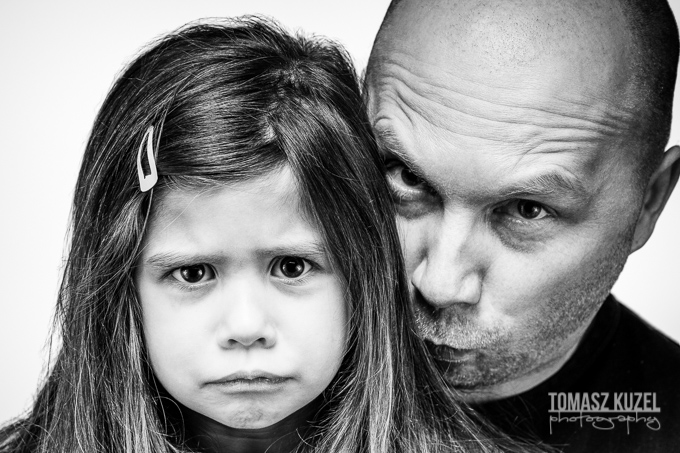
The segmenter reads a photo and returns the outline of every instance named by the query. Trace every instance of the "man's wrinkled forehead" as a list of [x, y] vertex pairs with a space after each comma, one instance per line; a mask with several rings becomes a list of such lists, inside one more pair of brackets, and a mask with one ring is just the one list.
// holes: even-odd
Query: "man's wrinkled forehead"
[[615, 26], [624, 22], [620, 10], [606, 2], [515, 0], [496, 2], [434, 0], [430, 1], [402, 0], [390, 11], [376, 41], [367, 75], [369, 109], [374, 125], [386, 116], [403, 114], [402, 123], [413, 123], [414, 117], [459, 137], [466, 135], [508, 144], [510, 140], [519, 144], [518, 150], [548, 148], [557, 149], [581, 147], [582, 142], [618, 145], [637, 129], [634, 103], [635, 89], [625, 68], [629, 61], [625, 44], [629, 38], [624, 28]]
[[[491, 147], [500, 146], [508, 150], [515, 149], [519, 152], [540, 151], [576, 150], [586, 143], [614, 144], [635, 122], [634, 113], [609, 101], [608, 90], [602, 88], [590, 90], [573, 85], [556, 63], [546, 71], [507, 71], [498, 83], [484, 78], [484, 71], [462, 69], [457, 73], [447, 73], [408, 54], [396, 53], [386, 59], [381, 70], [381, 78], [372, 84], [369, 105], [373, 126], [379, 134], [395, 120], [415, 133], [419, 125], [423, 133], [442, 132], [457, 141], [472, 138], [486, 140]], [[427, 131], [423, 130], [423, 124], [428, 124]]]

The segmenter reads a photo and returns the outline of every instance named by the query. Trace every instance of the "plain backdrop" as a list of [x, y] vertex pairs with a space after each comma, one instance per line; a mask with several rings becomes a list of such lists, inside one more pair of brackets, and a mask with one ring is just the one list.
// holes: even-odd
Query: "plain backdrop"
[[[301, 28], [308, 32], [332, 37], [347, 47], [361, 71], [365, 66], [373, 39], [390, 0], [263, 0], [124, 1], [110, 2], [13, 0], [0, 2], [0, 201], [0, 249], [4, 258], [0, 259], [0, 275], [5, 286], [0, 297], [0, 424], [29, 407], [42, 374], [47, 351], [46, 346], [60, 274], [72, 193], [86, 139], [96, 113], [115, 77], [143, 45], [160, 35], [198, 18], [259, 13], [275, 17], [291, 30]], [[675, 340], [680, 340], [680, 297], [678, 293], [680, 245], [680, 196], [676, 193], [670, 200], [652, 238], [644, 248], [632, 255], [613, 292], [632, 309]], [[680, 144], [680, 120], [675, 119], [671, 144]], [[671, 0], [672, 7], [680, 16], [680, 0]]]

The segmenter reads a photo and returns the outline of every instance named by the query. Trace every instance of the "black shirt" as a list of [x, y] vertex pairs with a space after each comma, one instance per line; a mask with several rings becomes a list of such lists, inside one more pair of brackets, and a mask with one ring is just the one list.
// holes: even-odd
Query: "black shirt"
[[322, 397], [320, 396], [299, 410], [271, 426], [257, 429], [239, 429], [226, 426], [206, 416], [192, 410], [175, 401], [171, 404], [165, 404], [169, 407], [166, 412], [178, 432], [179, 443], [189, 448], [194, 453], [288, 453], [296, 451], [301, 442], [304, 442], [309, 434], [322, 406]]
[[539, 439], [566, 452], [680, 452], [680, 346], [652, 327], [610, 295], [600, 309], [573, 355], [556, 374], [527, 392], [501, 400], [475, 405], [476, 409], [511, 435], [531, 439]]

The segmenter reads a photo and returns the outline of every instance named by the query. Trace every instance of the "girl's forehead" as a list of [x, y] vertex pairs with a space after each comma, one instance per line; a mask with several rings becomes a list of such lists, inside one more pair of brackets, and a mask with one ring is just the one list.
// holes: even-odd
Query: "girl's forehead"
[[268, 173], [233, 182], [219, 182], [204, 184], [166, 187], [161, 196], [156, 199], [153, 211], [155, 219], [161, 219], [175, 216], [190, 207], [195, 208], [205, 205], [222, 203], [238, 205], [257, 202], [257, 206], [268, 205], [274, 207], [282, 205], [294, 206], [301, 210], [303, 205], [296, 179], [288, 166], [284, 166]]
[[200, 250], [264, 250], [280, 248], [289, 245], [313, 244], [320, 246], [323, 241], [319, 230], [307, 219], [295, 178], [289, 168], [285, 168], [241, 182], [202, 189], [171, 189], [164, 193], [156, 208], [147, 230], [146, 243], [150, 250], [189, 248]]

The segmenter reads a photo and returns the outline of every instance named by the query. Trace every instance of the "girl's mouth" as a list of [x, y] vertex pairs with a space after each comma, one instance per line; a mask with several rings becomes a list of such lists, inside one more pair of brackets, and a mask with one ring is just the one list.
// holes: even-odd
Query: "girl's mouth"
[[236, 392], [251, 392], [272, 391], [277, 389], [293, 378], [291, 378], [257, 370], [247, 372], [241, 371], [231, 374], [219, 379], [207, 382], [205, 385], [210, 386], [217, 386], [225, 390]]

